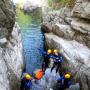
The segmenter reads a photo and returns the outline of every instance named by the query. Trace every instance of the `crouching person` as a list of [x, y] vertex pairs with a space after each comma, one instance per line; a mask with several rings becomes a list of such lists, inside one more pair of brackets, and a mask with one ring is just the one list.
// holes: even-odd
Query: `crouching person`
[[21, 78], [21, 90], [30, 90], [32, 86], [32, 79], [30, 75], [28, 73], [24, 73]]
[[61, 90], [68, 89], [72, 84], [71, 79], [71, 75], [67, 73], [67, 74], [61, 76], [57, 81], [57, 83], [61, 84], [60, 85], [59, 89]]

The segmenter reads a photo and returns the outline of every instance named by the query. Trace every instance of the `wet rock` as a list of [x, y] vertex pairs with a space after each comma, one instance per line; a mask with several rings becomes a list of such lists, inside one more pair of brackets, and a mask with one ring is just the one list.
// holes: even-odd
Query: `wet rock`
[[57, 83], [57, 79], [60, 77], [58, 72], [56, 75], [56, 70], [54, 69], [51, 73], [51, 69], [49, 67], [47, 70], [46, 68], [45, 74], [41, 80], [36, 81], [36, 84], [34, 81], [33, 84], [32, 90], [52, 90], [50, 89], [54, 87], [53, 86]]

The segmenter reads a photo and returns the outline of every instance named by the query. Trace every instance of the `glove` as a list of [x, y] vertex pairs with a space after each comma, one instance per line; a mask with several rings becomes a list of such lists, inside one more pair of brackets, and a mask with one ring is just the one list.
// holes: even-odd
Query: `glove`
[[59, 58], [58, 62], [62, 63], [62, 60], [60, 59]]
[[51, 54], [50, 58], [54, 59], [56, 58], [52, 55]]

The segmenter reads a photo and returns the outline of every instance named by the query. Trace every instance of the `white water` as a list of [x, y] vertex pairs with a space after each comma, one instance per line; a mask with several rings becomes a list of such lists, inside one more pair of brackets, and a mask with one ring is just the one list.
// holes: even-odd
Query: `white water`
[[57, 75], [55, 69], [51, 72], [51, 69], [49, 67], [45, 72], [45, 74], [42, 79], [35, 82], [34, 80], [33, 83], [32, 90], [49, 90], [55, 85], [57, 80], [60, 76], [58, 72]]

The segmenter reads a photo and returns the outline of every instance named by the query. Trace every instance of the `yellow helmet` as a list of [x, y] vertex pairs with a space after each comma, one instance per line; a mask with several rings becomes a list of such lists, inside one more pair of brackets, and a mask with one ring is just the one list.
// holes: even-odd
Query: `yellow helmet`
[[28, 74], [26, 74], [25, 78], [28, 80], [32, 79], [30, 78], [32, 77]]
[[51, 49], [48, 49], [47, 52], [48, 53], [50, 54], [52, 51]]
[[68, 79], [72, 76], [69, 74], [65, 74], [65, 78]]
[[52, 52], [57, 53], [58, 53], [58, 50], [56, 49]]

